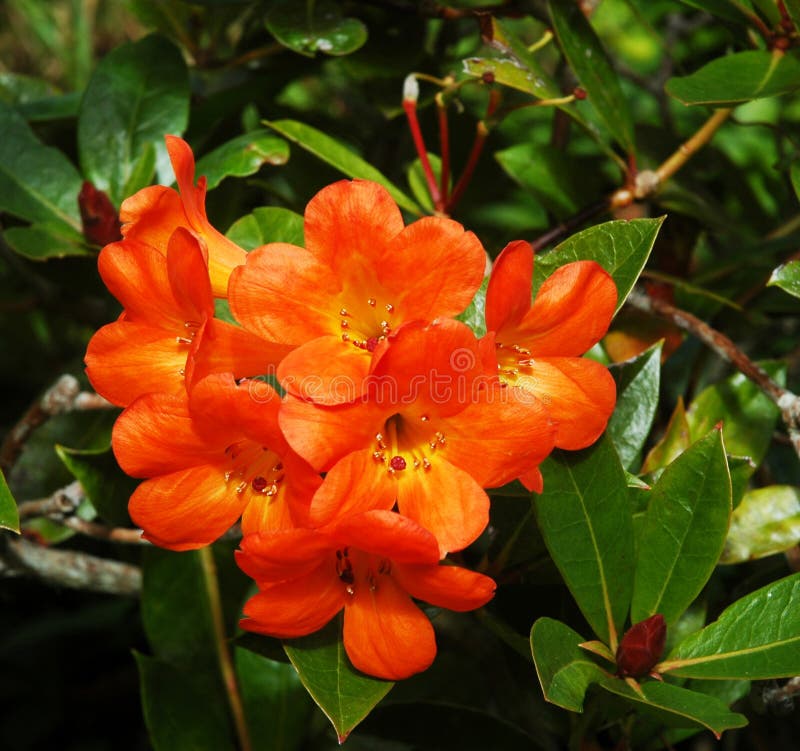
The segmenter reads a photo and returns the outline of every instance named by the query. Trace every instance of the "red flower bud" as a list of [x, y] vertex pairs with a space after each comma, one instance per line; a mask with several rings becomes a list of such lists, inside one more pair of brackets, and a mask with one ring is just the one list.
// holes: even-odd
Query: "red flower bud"
[[617, 672], [619, 676], [637, 678], [647, 675], [657, 663], [661, 657], [664, 648], [666, 636], [666, 624], [664, 618], [661, 614], [656, 614], [646, 619], [633, 625], [623, 636], [616, 653]]
[[122, 239], [118, 215], [113, 205], [105, 192], [97, 190], [91, 182], [84, 181], [78, 197], [79, 208], [82, 220], [83, 233], [86, 240], [96, 245], [103, 246]]

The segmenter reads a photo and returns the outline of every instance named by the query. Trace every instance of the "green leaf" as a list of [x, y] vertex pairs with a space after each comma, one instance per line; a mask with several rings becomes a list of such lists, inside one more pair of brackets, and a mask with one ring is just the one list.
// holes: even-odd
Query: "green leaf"
[[[705, 435], [719, 423], [723, 422], [723, 435], [728, 452], [732, 455], [743, 457], [748, 456], [757, 466], [761, 463], [769, 446], [779, 413], [778, 407], [754, 384], [740, 372], [725, 380], [704, 389], [691, 404], [686, 416], [692, 438], [696, 439]], [[777, 362], [760, 363], [761, 367], [780, 383], [785, 382], [785, 364]]]
[[761, 50], [750, 50], [715, 59], [688, 76], [672, 78], [668, 80], [665, 87], [668, 94], [687, 105], [709, 105], [728, 106], [756, 99], [790, 93], [800, 88], [800, 59], [793, 53], [769, 52]]
[[203, 670], [192, 668], [179, 668], [164, 661], [134, 652], [139, 674], [143, 712], [151, 743], [156, 751], [236, 751], [226, 710], [227, 704], [218, 687], [216, 677]]
[[303, 247], [304, 243], [303, 217], [291, 210], [279, 207], [258, 207], [252, 213], [237, 220], [229, 229], [226, 234], [229, 239], [249, 251], [268, 243], [277, 242], [287, 243]]
[[219, 185], [228, 176], [245, 177], [256, 173], [264, 164], [277, 165], [285, 164], [289, 157], [289, 146], [284, 140], [275, 136], [268, 131], [263, 129], [246, 133], [218, 147], [198, 160], [195, 173], [199, 176], [205, 175], [207, 179], [207, 189], [211, 190]]
[[628, 221], [611, 221], [594, 226], [573, 235], [546, 254], [537, 255], [534, 267], [533, 288], [535, 293], [545, 279], [561, 266], [575, 260], [592, 260], [598, 262], [613, 278], [618, 290], [617, 310], [619, 310], [638, 277], [648, 258], [663, 220], [662, 216], [655, 219], [636, 219]]
[[188, 72], [180, 52], [172, 43], [155, 34], [136, 41], [119, 46], [104, 58], [93, 73], [85, 92], [78, 119], [78, 142], [80, 161], [84, 174], [97, 188], [106, 192], [117, 207], [126, 195], [149, 184], [153, 174], [144, 175], [140, 165], [137, 185], [130, 179], [147, 147], [156, 148], [158, 163], [166, 160], [165, 134], [182, 134], [188, 122], [189, 96]]
[[634, 703], [647, 714], [652, 714], [663, 723], [673, 727], [690, 727], [697, 726], [707, 728], [719, 738], [722, 732], [728, 729], [742, 727], [747, 724], [747, 720], [743, 715], [733, 712], [718, 698], [661, 681], [647, 681], [640, 684], [640, 694], [624, 681], [610, 676], [599, 682], [603, 688]]
[[477, 78], [492, 77], [494, 83], [509, 87], [530, 95], [539, 99], [547, 99], [561, 96], [560, 92], [543, 75], [534, 73], [531, 69], [522, 66], [515, 60], [491, 58], [471, 58], [463, 60], [464, 73]]
[[531, 628], [530, 643], [537, 674], [544, 696], [547, 701], [574, 712], [582, 712], [585, 694], [590, 684], [602, 680], [604, 676], [603, 672], [578, 645], [586, 641], [579, 634], [566, 625], [556, 620], [548, 618], [539, 618]]
[[648, 454], [641, 469], [642, 474], [652, 473], [667, 466], [672, 462], [691, 445], [691, 436], [682, 397], [679, 396], [677, 404], [672, 414], [664, 435]]
[[303, 684], [333, 725], [341, 744], [349, 734], [369, 713], [380, 700], [387, 694], [394, 684], [365, 675], [353, 668], [346, 655], [342, 640], [343, 619], [341, 613], [324, 628], [314, 634], [285, 642], [284, 647]]
[[18, 534], [20, 533], [19, 516], [15, 500], [8, 486], [3, 472], [0, 470], [0, 528], [9, 530]]
[[725, 563], [735, 563], [759, 558], [787, 550], [800, 542], [800, 488], [783, 485], [773, 485], [747, 492], [733, 514], [724, 550], [720, 562]]
[[679, 677], [715, 679], [739, 679], [762, 680], [800, 675], [800, 609], [796, 606], [800, 595], [800, 573], [770, 584], [742, 598], [726, 608], [715, 622], [681, 642], [656, 669]]
[[416, 215], [422, 215], [422, 210], [418, 205], [378, 170], [340, 142], [315, 128], [293, 120], [265, 121], [271, 128], [349, 177], [371, 180], [383, 185], [390, 193], [398, 205]]
[[266, 28], [280, 43], [292, 50], [308, 57], [314, 57], [318, 51], [333, 56], [347, 55], [359, 49], [367, 40], [367, 28], [360, 20], [342, 16], [339, 5], [329, 0], [307, 0], [303, 3], [296, 0], [279, 0], [273, 3], [265, 19]]
[[26, 227], [13, 227], [5, 230], [3, 234], [9, 246], [20, 255], [34, 261], [43, 261], [54, 258], [89, 256], [97, 255], [86, 246], [80, 235], [66, 230], [63, 226], [59, 225], [52, 229], [43, 225], [36, 224]]
[[633, 126], [627, 102], [623, 95], [618, 78], [598, 37], [578, 4], [552, 1], [548, 3], [553, 28], [565, 57], [586, 92], [591, 103], [608, 130], [627, 153], [632, 153], [634, 148]]
[[660, 375], [661, 341], [634, 359], [617, 365], [612, 365], [609, 369], [617, 385], [617, 403], [608, 425], [608, 432], [617, 450], [624, 468], [631, 470], [637, 465], [640, 453], [650, 431], [658, 404]]
[[[777, 267], [772, 273], [768, 282], [768, 286], [776, 286], [782, 289], [789, 294], [795, 297], [800, 297], [800, 261], [791, 261]], [[800, 170], [793, 169], [793, 176], [796, 170], [800, 176]]]
[[[413, 196], [424, 209], [430, 213], [434, 213], [434, 207], [421, 161], [418, 157], [409, 167], [406, 174], [409, 185]], [[435, 154], [428, 153], [427, 155], [438, 186], [440, 184], [441, 170], [441, 159]]]
[[483, 337], [486, 333], [485, 312], [486, 293], [488, 286], [489, 278], [488, 276], [483, 279], [480, 287], [464, 312], [455, 317], [466, 324], [473, 330], [477, 338]]
[[730, 0], [680, 0], [685, 4], [698, 9], [704, 10], [710, 14], [735, 23], [748, 23], [749, 17], [743, 8]]
[[784, 5], [789, 15], [795, 26], [796, 30], [800, 31], [800, 0], [784, 0]]
[[254, 751], [287, 751], [300, 748], [305, 738], [312, 704], [298, 677], [297, 673], [291, 665], [270, 660], [247, 649], [237, 647], [234, 651], [235, 665], [246, 719]]
[[73, 449], [56, 444], [55, 451], [73, 475], [82, 485], [92, 505], [103, 519], [116, 526], [131, 526], [127, 510], [128, 501], [138, 482], [124, 474], [119, 468], [109, 446], [105, 448], [84, 450]]
[[713, 571], [723, 547], [731, 513], [731, 483], [721, 433], [715, 430], [687, 450], [668, 466], [652, 490], [639, 543], [631, 607], [631, 622], [637, 623], [659, 612], [669, 624], [674, 623], [696, 597]]
[[537, 520], [549, 552], [582, 612], [597, 635], [608, 644], [612, 632], [619, 634], [626, 618], [632, 590], [634, 548], [632, 519], [626, 478], [611, 440], [605, 435], [593, 447], [577, 452], [555, 451], [542, 465], [544, 492], [535, 499]]
[[25, 121], [14, 109], [0, 102], [0, 209], [24, 220], [50, 225], [64, 234], [81, 232], [81, 222], [77, 199], [82, 181], [78, 172], [64, 154], [55, 148], [44, 146], [38, 139]]

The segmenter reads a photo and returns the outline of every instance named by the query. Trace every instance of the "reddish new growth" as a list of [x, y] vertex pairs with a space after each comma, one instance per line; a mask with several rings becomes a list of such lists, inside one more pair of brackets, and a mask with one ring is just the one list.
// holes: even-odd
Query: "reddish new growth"
[[120, 221], [116, 210], [105, 192], [96, 189], [90, 181], [84, 181], [78, 197], [78, 201], [82, 222], [82, 229], [86, 240], [100, 247], [122, 239]]
[[634, 625], [623, 635], [616, 654], [617, 674], [621, 677], [639, 678], [648, 675], [660, 659], [664, 648], [666, 636], [666, 624], [664, 618], [661, 614], [656, 614]]

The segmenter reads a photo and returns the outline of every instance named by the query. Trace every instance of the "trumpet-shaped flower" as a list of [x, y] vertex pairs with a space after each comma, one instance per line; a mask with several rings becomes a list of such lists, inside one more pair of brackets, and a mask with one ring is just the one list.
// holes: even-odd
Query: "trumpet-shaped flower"
[[553, 448], [553, 429], [545, 409], [535, 400], [519, 402], [527, 393], [500, 385], [494, 372], [487, 370], [484, 350], [467, 326], [451, 319], [431, 323], [415, 322], [406, 324], [390, 336], [364, 383], [364, 397], [350, 404], [323, 406], [288, 396], [280, 410], [280, 424], [290, 445], [315, 468], [328, 473], [311, 506], [310, 523], [324, 526], [336, 516], [358, 513], [374, 508], [391, 509], [397, 501], [399, 511], [436, 535], [442, 554], [462, 549], [476, 539], [488, 522], [489, 500], [483, 488], [504, 484], [539, 463]]
[[259, 375], [275, 365], [288, 350], [285, 346], [268, 344], [240, 327], [214, 318], [214, 306], [206, 258], [196, 237], [184, 228], [177, 228], [169, 239], [166, 255], [133, 239], [107, 245], [99, 255], [98, 266], [106, 286], [123, 305], [124, 311], [118, 320], [100, 329], [90, 341], [85, 358], [87, 374], [95, 389], [114, 404], [125, 406], [141, 395], [149, 392], [184, 393], [186, 385], [209, 373], [232, 371], [236, 377]]
[[[519, 241], [508, 244], [495, 262], [487, 291], [486, 308], [487, 330], [494, 335], [498, 375], [504, 383], [524, 389], [545, 405], [557, 425], [555, 446], [566, 449], [581, 449], [593, 443], [602, 433], [615, 406], [616, 394], [615, 382], [605, 367], [598, 362], [580, 357], [602, 338], [608, 329], [617, 302], [617, 290], [612, 278], [596, 262], [580, 261], [567, 264], [554, 272], [541, 286], [532, 304], [531, 300], [533, 265], [533, 252], [530, 243]], [[528, 480], [528, 484], [537, 485], [537, 471]]]
[[226, 297], [228, 279], [233, 268], [245, 262], [247, 254], [243, 249], [228, 239], [212, 226], [208, 220], [205, 209], [206, 179], [201, 176], [195, 186], [195, 166], [194, 157], [188, 144], [178, 137], [167, 135], [165, 141], [180, 192], [165, 186], [153, 186], [142, 189], [122, 203], [120, 210], [123, 237], [127, 240], [134, 240], [152, 246], [165, 255], [173, 232], [178, 226], [188, 229], [203, 243], [208, 252], [208, 263], [213, 293], [216, 297]]
[[287, 446], [278, 426], [277, 417], [280, 399], [270, 386], [257, 380], [237, 384], [230, 374], [217, 374], [198, 381], [187, 398], [157, 392], [144, 395], [127, 408], [117, 420], [112, 435], [112, 447], [122, 469], [134, 477], [151, 478], [140, 484], [129, 501], [131, 519], [144, 530], [144, 537], [160, 546], [178, 550], [197, 548], [213, 542], [241, 517], [244, 532], [270, 531], [304, 523], [311, 498], [322, 479]]
[[372, 354], [378, 344], [405, 322], [457, 315], [470, 303], [482, 280], [486, 257], [479, 239], [456, 222], [440, 217], [425, 217], [405, 227], [398, 207], [384, 187], [369, 181], [340, 181], [323, 189], [309, 203], [305, 212], [305, 249], [282, 243], [268, 244], [248, 254], [246, 264], [232, 272], [229, 288], [230, 306], [239, 323], [267, 340], [298, 346], [279, 366], [278, 376], [289, 393], [319, 403], [334, 404], [353, 400], [360, 392], [360, 383], [369, 370]]
[[246, 603], [241, 628], [281, 638], [299, 637], [318, 630], [344, 609], [343, 643], [351, 663], [362, 672], [388, 680], [403, 679], [428, 668], [436, 654], [435, 636], [430, 622], [411, 598], [456, 611], [467, 611], [481, 606], [492, 598], [496, 584], [490, 578], [457, 566], [439, 565], [438, 543], [432, 534], [414, 522], [394, 512], [377, 510], [345, 518], [323, 529], [288, 529], [269, 535], [249, 535], [243, 539], [237, 559], [242, 569], [257, 581], [260, 591]]

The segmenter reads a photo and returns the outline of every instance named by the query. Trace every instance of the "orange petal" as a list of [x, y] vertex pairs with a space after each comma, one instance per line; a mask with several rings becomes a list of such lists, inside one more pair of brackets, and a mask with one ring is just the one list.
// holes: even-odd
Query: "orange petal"
[[345, 342], [337, 335], [316, 338], [295, 349], [283, 359], [278, 368], [277, 373], [281, 385], [288, 393], [301, 399], [323, 405], [331, 405], [352, 402], [360, 397], [364, 379], [368, 373], [370, 365], [370, 353]]
[[485, 313], [487, 330], [497, 332], [506, 327], [512, 327], [518, 323], [531, 307], [532, 278], [533, 270], [533, 248], [527, 241], [513, 241], [506, 246], [494, 262], [486, 294]]
[[152, 186], [143, 189], [123, 201], [120, 208], [121, 231], [127, 241], [137, 241], [148, 245], [166, 255], [169, 238], [177, 226], [190, 226], [179, 195], [174, 189], [163, 186]]
[[471, 232], [465, 231], [462, 225], [452, 220], [439, 217], [425, 217], [406, 227], [390, 244], [386, 258], [377, 268], [380, 282], [387, 291], [392, 291], [397, 310], [403, 320], [426, 319], [455, 316], [466, 308], [481, 285], [486, 263], [486, 255], [480, 240]]
[[438, 540], [441, 558], [448, 552], [461, 550], [474, 541], [483, 531], [488, 524], [489, 498], [470, 474], [437, 456], [428, 469], [404, 470], [404, 475], [398, 483], [398, 506], [401, 514], [410, 518], [432, 533]]
[[[170, 473], [214, 461], [220, 454], [219, 445], [209, 445], [207, 437], [200, 432], [189, 411], [186, 397], [181, 398], [161, 393], [151, 393], [138, 398], [117, 418], [112, 433], [112, 446], [118, 462], [125, 472], [136, 477], [150, 477]], [[218, 437], [224, 448], [226, 436], [218, 430]]]
[[427, 618], [390, 576], [379, 576], [377, 586], [372, 590], [363, 586], [345, 603], [344, 628], [344, 647], [351, 662], [359, 671], [388, 680], [400, 680], [427, 669], [435, 658], [436, 647], [433, 629]]
[[544, 282], [538, 292], [532, 308], [516, 326], [507, 328], [497, 333], [498, 341], [517, 344], [529, 349], [533, 357], [554, 356], [580, 356], [600, 340], [607, 330], [615, 309], [617, 298], [617, 290], [612, 278], [599, 264], [591, 261], [578, 261], [561, 266]]
[[553, 450], [556, 427], [545, 407], [528, 392], [521, 389], [496, 385], [488, 388], [471, 404], [459, 414], [440, 422], [438, 426], [447, 441], [442, 453], [448, 461], [466, 471], [483, 487], [496, 487], [510, 481], [531, 466], [540, 463]]
[[246, 602], [244, 608], [245, 618], [238, 623], [242, 629], [281, 638], [294, 638], [306, 635], [318, 630], [328, 623], [344, 606], [346, 593], [336, 573], [333, 561], [324, 563], [305, 576], [265, 588]]
[[236, 559], [239, 566], [246, 574], [260, 583], [266, 584], [295, 579], [307, 575], [320, 566], [321, 561], [328, 560], [332, 572], [335, 572], [334, 544], [329, 536], [316, 530], [308, 529], [289, 529], [268, 534], [249, 534], [244, 536], [241, 542], [241, 550], [236, 552]]
[[267, 533], [296, 528], [296, 524], [287, 499], [286, 486], [282, 483], [278, 487], [276, 495], [269, 496], [259, 493], [249, 493], [249, 500], [242, 514], [241, 526], [243, 534]]
[[236, 319], [246, 328], [267, 340], [297, 346], [317, 337], [339, 332], [339, 307], [335, 304], [340, 290], [330, 268], [305, 249], [282, 243], [274, 243], [260, 247], [248, 254], [246, 264], [238, 268], [232, 273], [228, 292], [230, 307]]
[[176, 341], [175, 335], [163, 329], [122, 320], [102, 327], [90, 340], [85, 357], [87, 376], [97, 392], [116, 405], [126, 406], [145, 393], [162, 392], [178, 395], [185, 394], [185, 379], [181, 371], [186, 365], [188, 347]]
[[173, 233], [168, 244], [167, 259], [167, 268], [170, 286], [175, 300], [179, 302], [188, 322], [197, 322], [214, 316], [214, 306], [206, 255], [201, 248], [198, 239], [186, 229], [179, 226]]
[[544, 485], [542, 474], [539, 467], [537, 466], [519, 477], [520, 482], [531, 492], [542, 493]]
[[555, 357], [534, 359], [533, 364], [517, 377], [516, 385], [533, 393], [546, 407], [548, 412], [557, 423], [555, 445], [560, 448], [575, 450], [591, 445], [602, 434], [614, 409], [616, 398], [616, 388], [614, 380], [605, 366], [595, 361], [582, 358]]
[[371, 449], [353, 452], [341, 459], [328, 471], [322, 484], [314, 495], [309, 512], [309, 522], [315, 526], [323, 526], [339, 518], [375, 509], [392, 509], [396, 500], [396, 488], [383, 463], [376, 463]]
[[370, 279], [374, 274], [375, 268], [387, 261], [387, 249], [392, 239], [404, 229], [404, 223], [399, 208], [386, 189], [377, 183], [363, 180], [342, 180], [326, 187], [314, 196], [307, 205], [304, 216], [305, 246], [320, 263], [344, 274], [359, 269], [368, 270]]
[[247, 502], [247, 498], [236, 492], [234, 483], [226, 484], [223, 470], [213, 465], [204, 465], [160, 476], [142, 483], [130, 498], [129, 507], [131, 519], [144, 530], [144, 537], [163, 547], [177, 550], [194, 549], [211, 543], [228, 530], [238, 519]]
[[461, 567], [446, 565], [422, 565], [404, 564], [393, 567], [393, 575], [401, 586], [413, 597], [436, 606], [459, 612], [464, 612], [483, 606], [494, 596], [496, 585], [491, 578]]

